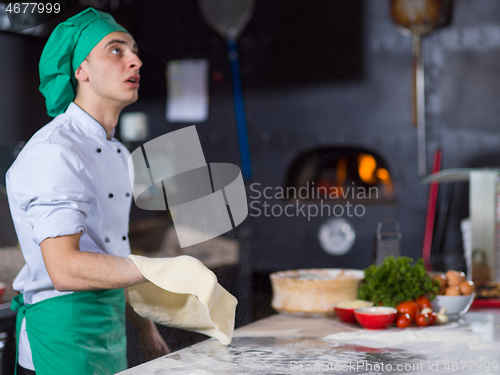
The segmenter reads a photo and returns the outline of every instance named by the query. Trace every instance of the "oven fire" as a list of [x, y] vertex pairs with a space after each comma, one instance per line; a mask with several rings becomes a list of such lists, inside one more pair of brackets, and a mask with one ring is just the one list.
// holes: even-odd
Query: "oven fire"
[[[394, 189], [393, 180], [385, 162], [377, 155], [361, 148], [329, 148], [309, 151], [299, 156], [291, 165], [288, 176], [283, 199], [292, 200], [296, 199], [307, 200], [328, 199], [359, 200], [369, 200], [373, 201], [393, 199]], [[301, 192], [307, 190], [307, 194]]]

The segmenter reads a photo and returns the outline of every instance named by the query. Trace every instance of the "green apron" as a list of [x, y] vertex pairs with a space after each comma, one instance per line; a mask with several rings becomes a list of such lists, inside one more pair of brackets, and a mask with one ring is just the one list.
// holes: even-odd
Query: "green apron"
[[33, 364], [37, 375], [69, 374], [74, 375], [114, 374], [127, 369], [126, 355], [125, 302], [123, 289], [78, 292], [50, 298], [28, 306], [24, 305], [22, 294], [15, 297], [11, 304], [11, 309], [17, 311], [16, 332], [16, 369], [19, 346], [19, 336], [22, 320], [26, 317], [26, 329], [32, 353]]

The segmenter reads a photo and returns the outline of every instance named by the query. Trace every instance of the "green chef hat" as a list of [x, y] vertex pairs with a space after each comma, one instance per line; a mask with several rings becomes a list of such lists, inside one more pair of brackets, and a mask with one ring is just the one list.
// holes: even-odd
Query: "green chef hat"
[[88, 8], [58, 25], [51, 34], [43, 50], [39, 63], [40, 83], [39, 89], [46, 99], [46, 104], [48, 115], [54, 117], [65, 112], [70, 103], [74, 100], [76, 83], [74, 75], [77, 69], [96, 45], [108, 34], [118, 31], [127, 32], [124, 28], [117, 23], [111, 15], [92, 8]]

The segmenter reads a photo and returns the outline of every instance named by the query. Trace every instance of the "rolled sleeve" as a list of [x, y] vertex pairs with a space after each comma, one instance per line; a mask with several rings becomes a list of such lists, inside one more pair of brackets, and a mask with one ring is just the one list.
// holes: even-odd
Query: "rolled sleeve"
[[26, 213], [26, 219], [32, 228], [32, 239], [38, 245], [47, 238], [73, 234], [86, 231], [85, 220], [89, 213], [89, 193], [84, 182], [84, 174], [82, 170], [80, 161], [76, 154], [66, 146], [52, 143], [43, 143], [33, 147], [23, 155], [8, 176], [9, 191], [14, 195], [14, 199], [19, 208]]
[[32, 239], [38, 245], [47, 238], [51, 238], [65, 235], [69, 235], [82, 232], [82, 234], [86, 231], [84, 215], [82, 211], [82, 204], [78, 204], [74, 209], [67, 207], [70, 205], [62, 204], [57, 206], [53, 206], [49, 209], [46, 207], [40, 207], [39, 205], [35, 205], [29, 209], [27, 214], [29, 222], [33, 224]]

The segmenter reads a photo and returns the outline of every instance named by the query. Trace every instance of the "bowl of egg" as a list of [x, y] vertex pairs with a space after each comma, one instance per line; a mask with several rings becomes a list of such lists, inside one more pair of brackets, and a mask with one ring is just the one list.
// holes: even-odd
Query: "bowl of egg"
[[438, 274], [433, 276], [433, 280], [438, 280], [440, 284], [440, 290], [438, 294], [432, 301], [432, 306], [434, 311], [439, 311], [444, 307], [450, 320], [456, 320], [460, 316], [464, 314], [468, 311], [474, 300], [475, 296], [475, 286], [473, 282], [466, 280], [465, 273], [453, 270], [449, 270], [444, 274]]

